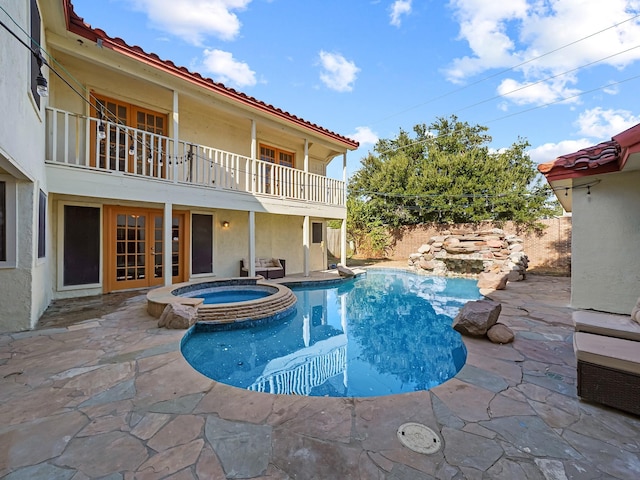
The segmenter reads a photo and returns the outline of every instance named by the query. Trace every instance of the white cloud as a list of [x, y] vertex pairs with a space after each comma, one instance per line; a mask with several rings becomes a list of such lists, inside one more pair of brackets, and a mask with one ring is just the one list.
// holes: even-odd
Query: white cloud
[[500, 83], [497, 90], [498, 94], [503, 96], [507, 100], [519, 105], [533, 104], [542, 105], [564, 100], [567, 103], [575, 103], [580, 99], [576, 96], [580, 93], [580, 89], [571, 88], [567, 86], [568, 81], [526, 82], [519, 82], [513, 79], [506, 79]]
[[579, 117], [576, 123], [579, 128], [579, 134], [588, 136], [599, 141], [604, 141], [608, 140], [613, 136], [639, 123], [640, 123], [640, 116], [633, 115], [632, 112], [626, 110], [602, 109], [600, 106], [592, 109], [584, 111]]
[[390, 24], [399, 28], [401, 24], [401, 18], [403, 15], [407, 15], [411, 13], [412, 7], [412, 0], [395, 0], [391, 7]]
[[576, 140], [566, 140], [555, 143], [547, 143], [527, 151], [532, 161], [539, 163], [544, 163], [552, 161], [560, 156], [575, 152], [584, 148], [594, 145], [594, 142], [589, 139], [583, 138]]
[[364, 126], [360, 126], [356, 128], [355, 133], [348, 135], [348, 137], [359, 142], [361, 147], [364, 145], [370, 144], [373, 145], [377, 143], [379, 139], [378, 135], [372, 131], [369, 127]]
[[215, 80], [227, 84], [232, 84], [241, 87], [252, 86], [256, 84], [256, 79], [255, 74], [246, 63], [235, 60], [231, 53], [215, 49], [211, 50], [205, 49], [202, 64], [205, 71], [212, 74]]
[[337, 53], [329, 53], [324, 51], [320, 51], [319, 56], [321, 65], [323, 70], [320, 75], [321, 81], [330, 89], [342, 92], [352, 91], [355, 80], [360, 69], [356, 66], [354, 62], [346, 60], [345, 57]]
[[[459, 39], [467, 42], [471, 55], [454, 59], [445, 72], [448, 79], [455, 83], [463, 83], [467, 78], [491, 69], [502, 69], [514, 67], [511, 77], [521, 76], [521, 80], [510, 81], [523, 84], [558, 75], [554, 80], [554, 90], [559, 91], [569, 88], [581, 71], [567, 75], [559, 74], [608, 57], [598, 64], [621, 69], [640, 59], [640, 49], [635, 48], [640, 42], [640, 21], [636, 19], [626, 22], [638, 8], [638, 0], [563, 0], [559, 1], [521, 0], [490, 2], [483, 0], [451, 0], [450, 5], [460, 26]], [[548, 89], [538, 88], [539, 95], [514, 96], [522, 102], [542, 103], [551, 93]], [[558, 51], [532, 61], [541, 54]], [[581, 38], [604, 31], [576, 43]], [[624, 22], [614, 28], [606, 28]], [[614, 55], [627, 50], [624, 54]]]
[[194, 45], [201, 46], [205, 38], [209, 36], [214, 36], [223, 40], [232, 40], [237, 36], [240, 30], [241, 24], [234, 11], [243, 11], [252, 0], [134, 0], [133, 5], [135, 9], [145, 12], [154, 27], [177, 36]]

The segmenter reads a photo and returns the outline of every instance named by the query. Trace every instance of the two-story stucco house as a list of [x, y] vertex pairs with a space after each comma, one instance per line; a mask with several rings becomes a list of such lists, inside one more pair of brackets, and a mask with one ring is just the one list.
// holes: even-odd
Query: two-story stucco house
[[[241, 259], [245, 258], [253, 276], [255, 257], [285, 258], [287, 274], [304, 274], [327, 267], [326, 224], [330, 219], [342, 220], [342, 251], [346, 252], [346, 209], [345, 184], [347, 151], [357, 149], [357, 142], [204, 77], [87, 25], [74, 11], [70, 0], [7, 0], [0, 10], [0, 106], [0, 332], [32, 329], [52, 299], [97, 294], [169, 284], [207, 276], [238, 277]], [[340, 181], [325, 176], [328, 163], [342, 160], [343, 177]], [[48, 96], [38, 93], [46, 80]]]

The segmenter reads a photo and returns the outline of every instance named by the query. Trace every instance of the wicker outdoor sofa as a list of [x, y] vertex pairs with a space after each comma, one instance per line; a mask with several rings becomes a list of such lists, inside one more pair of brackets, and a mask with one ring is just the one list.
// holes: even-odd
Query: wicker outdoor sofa
[[[267, 258], [255, 258], [255, 275], [260, 275], [267, 279], [276, 279], [285, 277], [286, 273], [286, 263], [285, 259]], [[247, 277], [249, 273], [249, 269], [245, 258], [240, 261], [240, 277]]]
[[575, 327], [574, 346], [577, 362], [577, 393], [582, 399], [599, 403], [640, 416], [640, 324], [636, 323], [628, 316], [581, 310], [573, 313]]

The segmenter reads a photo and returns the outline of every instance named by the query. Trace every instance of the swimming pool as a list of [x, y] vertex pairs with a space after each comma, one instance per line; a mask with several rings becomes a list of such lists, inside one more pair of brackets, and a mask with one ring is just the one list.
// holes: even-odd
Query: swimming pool
[[344, 397], [367, 397], [402, 393], [432, 388], [453, 377], [466, 362], [466, 350], [459, 334], [451, 328], [452, 319], [467, 301], [481, 298], [475, 280], [457, 278], [429, 277], [398, 270], [371, 269], [365, 276], [335, 286], [293, 289], [297, 299], [296, 313], [277, 321], [241, 329], [195, 325], [182, 340], [182, 353], [194, 368], [214, 380], [242, 388], [270, 393]]

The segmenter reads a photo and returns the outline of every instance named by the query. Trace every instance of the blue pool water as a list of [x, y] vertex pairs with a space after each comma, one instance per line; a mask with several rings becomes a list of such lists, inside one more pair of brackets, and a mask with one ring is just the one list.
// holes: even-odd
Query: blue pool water
[[242, 388], [271, 393], [344, 397], [363, 397], [387, 395], [429, 389], [454, 376], [466, 362], [466, 350], [459, 334], [451, 328], [452, 319], [466, 302], [481, 298], [475, 280], [421, 276], [407, 272], [391, 270], [369, 270], [365, 276], [333, 287], [294, 289], [298, 301], [295, 313], [284, 319], [243, 329], [210, 331], [192, 330], [183, 340], [182, 353], [194, 368], [214, 380]]
[[241, 286], [217, 286], [201, 290], [194, 290], [182, 296], [204, 298], [203, 304], [216, 304], [231, 303], [255, 300], [265, 297], [274, 293], [274, 288], [265, 288], [247, 285]]

